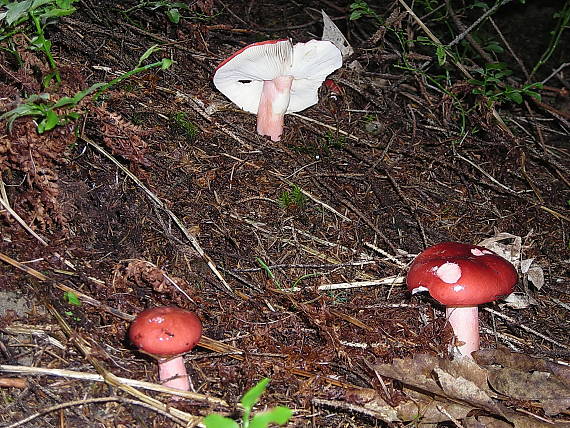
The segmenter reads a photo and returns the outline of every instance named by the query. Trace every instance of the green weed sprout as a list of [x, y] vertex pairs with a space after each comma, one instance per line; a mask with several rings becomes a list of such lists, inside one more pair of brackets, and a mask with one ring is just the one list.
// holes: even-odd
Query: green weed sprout
[[171, 116], [174, 122], [175, 122], [176, 126], [182, 130], [188, 140], [192, 140], [199, 134], [200, 130], [198, 126], [189, 120], [188, 115], [183, 112], [178, 112]]
[[[78, 119], [81, 115], [76, 112], [65, 111], [75, 107], [88, 95], [96, 91], [95, 100], [106, 90], [127, 78], [133, 75], [149, 69], [159, 67], [163, 70], [169, 68], [173, 61], [165, 57], [160, 61], [143, 66], [141, 66], [142, 61], [148, 58], [151, 54], [160, 49], [154, 45], [142, 55], [136, 68], [123, 74], [107, 83], [97, 83], [85, 90], [78, 92], [72, 97], [63, 97], [55, 102], [50, 102], [50, 94], [44, 93], [39, 95], [35, 94], [27, 98], [24, 102], [13, 109], [1, 115], [0, 120], [7, 120], [8, 130], [12, 129], [14, 121], [19, 118], [27, 116], [33, 117], [37, 119], [37, 132], [41, 134], [54, 128], [68, 123], [69, 121]], [[64, 111], [60, 112], [62, 108]]]
[[307, 204], [307, 198], [298, 185], [293, 185], [290, 191], [285, 191], [279, 196], [278, 203], [282, 208], [287, 209], [291, 207], [295, 207], [302, 208]]
[[292, 415], [292, 411], [288, 407], [278, 406], [257, 414], [250, 418], [254, 406], [264, 392], [270, 379], [264, 378], [244, 394], [240, 402], [244, 409], [242, 424], [240, 425], [232, 419], [216, 414], [208, 415], [203, 422], [207, 428], [266, 428], [271, 424], [275, 424], [282, 425], [288, 422]]

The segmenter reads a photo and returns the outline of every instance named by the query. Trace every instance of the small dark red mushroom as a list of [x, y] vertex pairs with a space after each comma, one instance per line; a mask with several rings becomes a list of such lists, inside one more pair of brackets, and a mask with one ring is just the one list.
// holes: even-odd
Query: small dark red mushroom
[[166, 386], [183, 390], [189, 390], [189, 380], [182, 355], [192, 349], [200, 340], [202, 329], [202, 325], [198, 317], [192, 312], [175, 307], [158, 307], [145, 310], [140, 313], [130, 326], [129, 337], [132, 343], [140, 350], [156, 359], [159, 366], [159, 379]]
[[410, 267], [407, 277], [407, 285], [412, 294], [423, 291], [428, 291], [432, 297], [445, 306], [447, 318], [453, 329], [457, 342], [461, 342], [457, 348], [460, 354], [470, 356], [472, 352], [479, 349], [478, 305], [496, 300], [500, 297], [511, 293], [517, 281], [517, 272], [511, 263], [487, 248], [473, 245], [451, 242], [444, 242], [428, 248], [417, 256]]

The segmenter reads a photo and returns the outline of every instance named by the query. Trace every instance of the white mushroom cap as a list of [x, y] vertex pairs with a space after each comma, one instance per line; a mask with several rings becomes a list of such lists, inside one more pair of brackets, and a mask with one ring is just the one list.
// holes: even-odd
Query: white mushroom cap
[[318, 90], [321, 85], [327, 76], [342, 66], [342, 56], [340, 50], [333, 44], [329, 41], [313, 40], [306, 43], [296, 43], [293, 50], [293, 65], [291, 73], [294, 77], [291, 92], [291, 99], [286, 113], [302, 111], [318, 102]]
[[342, 57], [340, 51], [329, 41], [312, 40], [306, 43], [298, 43], [293, 46], [290, 40], [276, 40], [252, 44], [238, 51], [219, 65], [214, 75], [214, 85], [223, 94], [242, 109], [251, 113], [257, 114], [264, 81], [272, 80], [279, 76], [293, 76], [290, 101], [286, 113], [301, 111], [317, 103], [318, 99], [318, 89], [329, 74], [342, 66]]

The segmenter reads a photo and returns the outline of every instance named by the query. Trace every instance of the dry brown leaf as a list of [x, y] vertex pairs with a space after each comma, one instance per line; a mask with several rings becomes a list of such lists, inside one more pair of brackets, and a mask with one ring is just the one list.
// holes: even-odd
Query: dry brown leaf
[[[450, 361], [427, 355], [417, 355], [412, 359], [395, 359], [392, 364], [369, 365], [380, 375], [398, 380], [405, 385], [403, 392], [411, 399], [396, 406], [399, 418], [406, 421], [419, 419], [426, 423], [431, 423], [465, 419], [470, 411], [480, 409], [509, 421], [517, 428], [527, 428], [552, 427], [553, 425], [533, 417], [521, 414], [505, 406], [495, 399], [494, 393], [488, 384], [489, 371], [468, 359], [458, 359]], [[491, 418], [485, 422], [479, 418], [470, 422], [473, 427], [481, 426], [502, 427], [498, 419]], [[542, 405], [550, 410], [558, 409], [566, 403], [543, 401]], [[496, 354], [505, 361], [509, 361], [512, 357], [504, 352]], [[565, 388], [564, 383], [560, 381], [560, 386]]]
[[498, 392], [511, 398], [522, 400], [537, 400], [541, 402], [547, 415], [555, 415], [569, 408], [570, 406], [570, 389], [562, 382], [550, 373], [535, 371], [531, 373], [509, 368], [502, 368], [489, 370], [489, 381], [492, 387]]
[[364, 412], [386, 422], [393, 422], [400, 421], [396, 410], [382, 399], [378, 393], [378, 392], [372, 389], [358, 389], [347, 391], [346, 400], [357, 405], [362, 408]]
[[477, 417], [469, 417], [464, 420], [463, 424], [465, 428], [512, 428], [511, 424], [501, 420], [487, 416], [479, 416]]
[[465, 418], [470, 412], [475, 409], [471, 406], [466, 406], [455, 402], [440, 400], [435, 400], [429, 395], [416, 391], [404, 388], [404, 391], [411, 400], [399, 404], [396, 408], [398, 417], [402, 420], [407, 421], [420, 421], [424, 424], [431, 424], [449, 421], [451, 417], [458, 420]]
[[499, 404], [494, 401], [487, 393], [470, 380], [460, 377], [455, 377], [441, 368], [436, 367], [434, 370], [438, 377], [439, 382], [446, 394], [449, 398], [456, 399], [470, 404], [475, 407], [484, 409], [496, 414], [503, 416], [502, 410]]

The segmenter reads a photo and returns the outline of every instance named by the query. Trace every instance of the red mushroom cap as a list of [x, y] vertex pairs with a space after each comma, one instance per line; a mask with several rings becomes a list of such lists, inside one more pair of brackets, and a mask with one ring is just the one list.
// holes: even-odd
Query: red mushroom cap
[[517, 281], [517, 272], [512, 264], [492, 251], [484, 247], [454, 242], [444, 242], [428, 248], [418, 255], [410, 267], [407, 277], [407, 286], [412, 293], [427, 290], [434, 299], [447, 306], [473, 306], [493, 301], [500, 297], [511, 293]]
[[200, 340], [202, 329], [202, 325], [198, 317], [192, 312], [175, 307], [158, 307], [145, 310], [140, 313], [130, 326], [129, 335], [131, 342], [141, 350], [147, 353], [159, 356], [171, 356], [190, 351]]

